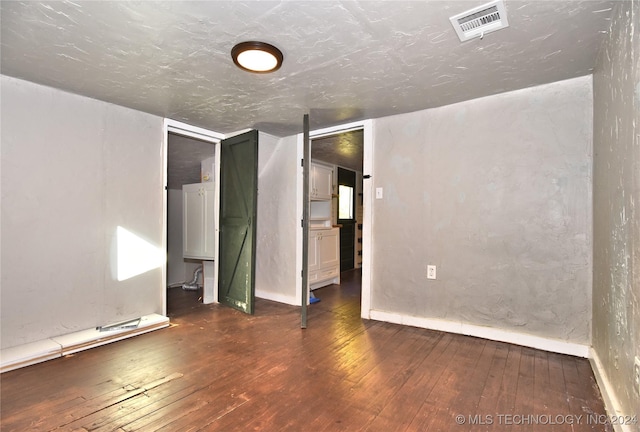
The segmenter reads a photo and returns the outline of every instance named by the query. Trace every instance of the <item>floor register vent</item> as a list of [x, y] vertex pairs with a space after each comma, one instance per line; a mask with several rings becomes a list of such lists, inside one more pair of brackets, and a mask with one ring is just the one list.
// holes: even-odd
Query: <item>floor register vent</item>
[[462, 42], [478, 37], [483, 38], [486, 34], [508, 27], [508, 23], [505, 6], [502, 0], [496, 0], [474, 8], [462, 13], [449, 18], [459, 38]]

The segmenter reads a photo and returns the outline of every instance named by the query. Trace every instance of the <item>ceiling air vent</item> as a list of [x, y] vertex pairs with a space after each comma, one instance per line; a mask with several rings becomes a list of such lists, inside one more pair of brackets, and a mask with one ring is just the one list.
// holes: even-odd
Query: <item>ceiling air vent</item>
[[497, 30], [508, 27], [508, 23], [505, 8], [502, 0], [496, 0], [477, 7], [449, 18], [457, 34], [461, 41], [466, 41], [478, 37], [483, 37], [484, 35]]

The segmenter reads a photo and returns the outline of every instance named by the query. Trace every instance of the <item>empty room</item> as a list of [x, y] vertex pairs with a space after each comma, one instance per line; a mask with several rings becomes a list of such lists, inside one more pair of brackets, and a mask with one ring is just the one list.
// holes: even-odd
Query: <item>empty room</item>
[[1, 1], [0, 6], [0, 422], [2, 431], [197, 431], [354, 431], [640, 431], [640, 215], [635, 207], [640, 201], [640, 1], [634, 0], [235, 1]]

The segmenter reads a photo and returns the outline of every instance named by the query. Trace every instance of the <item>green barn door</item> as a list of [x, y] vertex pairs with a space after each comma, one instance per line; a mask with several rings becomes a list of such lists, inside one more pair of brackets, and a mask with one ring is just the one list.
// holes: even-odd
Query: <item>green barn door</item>
[[255, 287], [255, 265], [257, 198], [258, 134], [255, 130], [221, 141], [220, 180], [220, 224], [219, 247], [219, 302], [250, 314], [254, 313]]

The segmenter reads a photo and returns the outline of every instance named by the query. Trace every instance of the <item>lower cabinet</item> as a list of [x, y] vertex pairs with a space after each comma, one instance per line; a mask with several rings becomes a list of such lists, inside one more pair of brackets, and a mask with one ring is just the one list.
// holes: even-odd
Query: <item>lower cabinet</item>
[[309, 235], [309, 252], [308, 256], [309, 286], [311, 290], [332, 284], [340, 284], [340, 251], [339, 228], [310, 230]]

